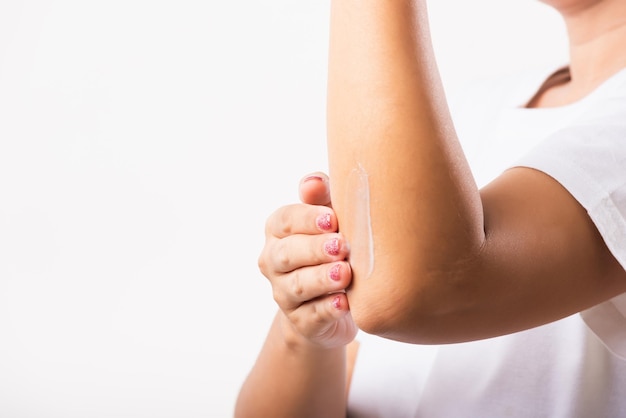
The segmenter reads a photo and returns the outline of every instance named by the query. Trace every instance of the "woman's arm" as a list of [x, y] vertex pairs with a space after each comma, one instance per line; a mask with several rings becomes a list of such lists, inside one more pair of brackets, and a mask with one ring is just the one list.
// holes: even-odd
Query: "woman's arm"
[[351, 261], [354, 278], [348, 293], [353, 318], [363, 330], [389, 338], [418, 343], [437, 343], [470, 340], [508, 333], [553, 321], [588, 307], [626, 290], [626, 274], [610, 254], [586, 213], [571, 195], [549, 176], [527, 168], [511, 169], [483, 190], [478, 191], [452, 125], [437, 70], [429, 36], [426, 5], [424, 0], [332, 0], [328, 93], [328, 144], [333, 205], [343, 232], [351, 244]]
[[285, 337], [282, 312], [279, 312], [272, 325], [263, 348], [250, 374], [242, 387], [237, 402], [235, 416], [243, 418], [264, 417], [346, 417], [346, 374], [345, 347], [325, 348], [315, 345], [296, 335]]
[[346, 347], [354, 338], [357, 330], [351, 317], [343, 290], [349, 285], [351, 278], [350, 266], [344, 261], [347, 254], [343, 239], [337, 233], [337, 222], [332, 209], [324, 206], [329, 203], [328, 183], [325, 175], [317, 172], [300, 183], [300, 194], [304, 204], [288, 205], [277, 210], [268, 219], [266, 226], [266, 242], [259, 260], [260, 269], [272, 285], [273, 294], [279, 308], [262, 349], [238, 396], [235, 417], [344, 417], [346, 413], [346, 392], [355, 355], [346, 355]]

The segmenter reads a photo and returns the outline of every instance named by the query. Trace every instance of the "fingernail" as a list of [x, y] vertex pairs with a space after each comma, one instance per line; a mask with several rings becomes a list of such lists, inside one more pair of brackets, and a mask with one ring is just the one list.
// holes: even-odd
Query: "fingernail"
[[313, 176], [309, 176], [303, 179], [303, 182], [306, 182], [314, 180], [319, 181], [323, 181], [323, 178], [319, 176], [317, 176], [311, 175]]
[[324, 244], [324, 251], [329, 255], [334, 256], [339, 255], [340, 250], [338, 238], [335, 238], [328, 241]]
[[339, 295], [332, 300], [332, 306], [336, 309], [341, 309], [341, 296]]
[[316, 220], [316, 224], [319, 229], [325, 231], [331, 230], [332, 226], [331, 219], [331, 214], [329, 213], [324, 213], [326, 214], [319, 215]]
[[339, 281], [340, 280], [340, 276], [341, 264], [334, 264], [330, 269], [328, 274], [331, 280], [335, 281]]

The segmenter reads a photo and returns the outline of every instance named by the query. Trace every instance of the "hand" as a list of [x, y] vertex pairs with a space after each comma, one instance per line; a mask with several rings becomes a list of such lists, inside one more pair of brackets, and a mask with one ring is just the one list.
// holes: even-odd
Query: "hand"
[[285, 206], [274, 212], [266, 221], [266, 242], [259, 259], [259, 268], [272, 284], [274, 298], [283, 314], [283, 325], [298, 338], [303, 337], [308, 342], [329, 348], [345, 345], [354, 339], [357, 329], [350, 314], [347, 298], [344, 291], [351, 281], [351, 270], [346, 258], [348, 254], [348, 245], [338, 230], [336, 217], [330, 205], [330, 196], [327, 175], [320, 173], [315, 173], [302, 179], [298, 190], [303, 203]]

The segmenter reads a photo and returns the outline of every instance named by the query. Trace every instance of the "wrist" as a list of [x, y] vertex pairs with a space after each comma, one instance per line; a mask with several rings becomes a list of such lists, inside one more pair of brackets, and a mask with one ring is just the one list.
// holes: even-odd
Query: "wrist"
[[311, 354], [316, 353], [323, 354], [337, 350], [342, 351], [345, 347], [345, 345], [335, 346], [336, 345], [330, 346], [321, 342], [312, 340], [299, 332], [292, 322], [287, 317], [282, 311], [278, 311], [277, 318], [278, 326], [282, 338], [282, 342], [287, 352], [300, 353], [307, 353]]

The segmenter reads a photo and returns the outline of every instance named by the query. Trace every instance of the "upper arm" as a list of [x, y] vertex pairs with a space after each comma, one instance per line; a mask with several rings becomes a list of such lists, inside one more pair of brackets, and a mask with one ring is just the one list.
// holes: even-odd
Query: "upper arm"
[[489, 306], [493, 304], [492, 318], [494, 330], [496, 334], [524, 329], [556, 320], [588, 308], [626, 291], [626, 272], [611, 254], [596, 227], [581, 204], [557, 181], [543, 172], [529, 168], [517, 167], [507, 171], [481, 191], [485, 223], [486, 239], [476, 272], [481, 275], [477, 280], [485, 280], [485, 288], [479, 295], [479, 301]]

